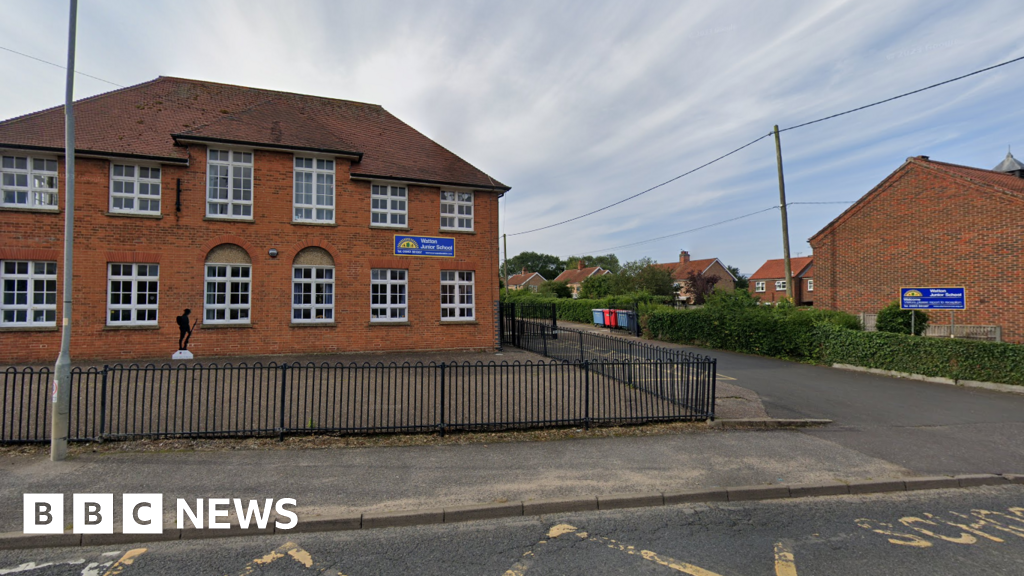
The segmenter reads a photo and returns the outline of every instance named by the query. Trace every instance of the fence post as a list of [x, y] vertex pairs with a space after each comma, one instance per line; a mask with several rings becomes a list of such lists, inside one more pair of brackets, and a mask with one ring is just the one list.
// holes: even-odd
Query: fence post
[[585, 377], [585, 388], [584, 411], [584, 427], [589, 430], [590, 418], [590, 401], [589, 403], [590, 393], [589, 362], [584, 360], [583, 364]]
[[711, 364], [711, 368], [712, 372], [711, 377], [710, 408], [709, 420], [714, 422], [715, 412], [716, 384], [717, 384], [717, 359], [712, 359]]
[[98, 440], [102, 443], [105, 433], [106, 403], [107, 388], [109, 365], [104, 365], [101, 381], [100, 402], [99, 435]]
[[557, 308], [556, 304], [552, 303], [551, 306], [552, 330], [552, 339], [557, 339], [558, 330], [557, 321]]
[[504, 303], [499, 299], [497, 308], [498, 314], [498, 350], [503, 352], [503, 346], [505, 339], [505, 320]]
[[444, 438], [445, 432], [445, 418], [446, 396], [446, 384], [445, 373], [446, 365], [443, 361], [440, 365], [440, 412], [439, 435]]
[[579, 346], [580, 360], [581, 366], [585, 360], [584, 356], [583, 339], [583, 335], [582, 331], [578, 331], [579, 341]]
[[281, 380], [279, 406], [279, 441], [283, 441], [285, 432], [285, 408], [286, 396], [287, 364], [282, 364], [281, 369]]
[[638, 302], [634, 302], [634, 336], [639, 337], [641, 336], [641, 332], [639, 324], [640, 315]]

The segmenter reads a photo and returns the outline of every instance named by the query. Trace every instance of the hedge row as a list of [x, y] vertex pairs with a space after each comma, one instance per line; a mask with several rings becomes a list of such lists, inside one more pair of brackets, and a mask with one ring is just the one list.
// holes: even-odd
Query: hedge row
[[527, 291], [512, 291], [501, 299], [506, 302], [512, 302], [549, 307], [552, 303], [555, 304], [558, 319], [568, 321], [583, 323], [593, 323], [592, 309], [614, 309], [633, 310], [636, 304], [644, 304], [652, 298], [647, 294], [612, 296], [601, 299], [589, 299], [553, 298], [539, 296]]
[[814, 326], [814, 337], [819, 346], [818, 359], [828, 363], [835, 363], [954, 379], [1024, 385], [1024, 346], [1012, 344], [976, 341], [960, 339], [919, 337], [893, 333], [852, 331], [822, 324]]

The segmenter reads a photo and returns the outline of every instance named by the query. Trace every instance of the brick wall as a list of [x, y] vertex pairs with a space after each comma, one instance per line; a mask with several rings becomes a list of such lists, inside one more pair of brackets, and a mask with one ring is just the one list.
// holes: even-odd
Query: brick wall
[[[474, 233], [441, 232], [439, 188], [409, 185], [408, 231], [370, 228], [370, 183], [349, 179], [350, 162], [337, 159], [335, 225], [292, 225], [293, 154], [258, 150], [254, 152], [253, 222], [206, 220], [206, 148], [191, 146], [189, 167], [163, 166], [161, 218], [108, 216], [110, 161], [78, 157], [76, 167], [75, 253], [72, 358], [78, 360], [168, 359], [177, 348], [178, 329], [174, 318], [190, 307], [194, 318], [203, 318], [205, 255], [222, 242], [244, 247], [252, 260], [251, 327], [199, 326], [188, 348], [199, 358], [228, 355], [318, 353], [389, 350], [493, 349], [494, 303], [498, 294], [497, 193], [475, 192]], [[133, 261], [160, 263], [159, 322], [156, 328], [106, 327], [107, 262]], [[58, 325], [61, 317], [60, 288], [63, 273], [64, 165], [60, 161], [60, 213], [0, 210], [0, 259], [34, 259], [41, 254], [58, 261]], [[294, 255], [307, 246], [319, 246], [331, 253], [335, 261], [335, 326], [291, 325], [291, 274]], [[408, 325], [370, 324], [370, 270], [374, 267], [408, 268]], [[4, 328], [0, 330], [0, 363], [53, 362], [60, 348], [59, 330]], [[475, 270], [475, 324], [445, 324], [440, 321], [440, 270]], [[394, 257], [394, 234], [455, 237], [456, 258]], [[175, 211], [176, 179], [181, 178], [182, 212]], [[270, 248], [279, 250], [276, 259], [267, 255]]]
[[[855, 313], [875, 313], [890, 302], [899, 300], [899, 287], [966, 286], [967, 310], [955, 313], [957, 324], [1002, 325], [1004, 341], [1024, 343], [1024, 307], [1020, 295], [1024, 279], [1024, 201], [983, 184], [972, 184], [964, 179], [939, 172], [909, 161], [830, 227], [811, 240], [815, 259], [815, 306]], [[949, 324], [950, 316], [947, 311], [930, 312], [933, 324]]]

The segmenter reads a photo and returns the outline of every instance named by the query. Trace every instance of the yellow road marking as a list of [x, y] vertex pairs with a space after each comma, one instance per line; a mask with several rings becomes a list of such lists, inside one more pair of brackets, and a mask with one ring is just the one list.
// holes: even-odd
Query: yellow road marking
[[775, 544], [774, 550], [775, 558], [775, 570], [777, 576], [797, 576], [797, 574], [793, 552], [783, 543], [780, 542]]
[[715, 376], [720, 380], [730, 380], [734, 381], [737, 380], [736, 378], [727, 376], [723, 374], [719, 373]]
[[290, 556], [295, 561], [307, 568], [312, 568], [314, 563], [310, 554], [293, 542], [287, 542], [278, 548], [263, 556], [255, 559], [244, 567], [239, 576], [248, 576], [252, 574], [259, 568], [270, 564], [286, 556]]
[[562, 535], [567, 533], [576, 531], [577, 528], [568, 524], [560, 524], [554, 526], [550, 528], [547, 534], [547, 538], [552, 539], [556, 538]]
[[115, 576], [119, 574], [127, 567], [132, 565], [136, 559], [147, 551], [146, 547], [137, 549], [129, 550], [106, 571], [102, 576]]

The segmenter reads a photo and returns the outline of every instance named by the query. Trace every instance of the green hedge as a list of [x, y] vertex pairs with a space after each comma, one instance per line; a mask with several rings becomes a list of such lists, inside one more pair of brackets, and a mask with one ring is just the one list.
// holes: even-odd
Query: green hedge
[[519, 291], [512, 291], [502, 297], [503, 301], [529, 304], [546, 305], [555, 304], [558, 319], [567, 321], [583, 323], [593, 323], [592, 309], [614, 309], [633, 310], [635, 304], [640, 304], [644, 309], [652, 303], [662, 299], [643, 293], [609, 297], [601, 299], [579, 299], [544, 297], [524, 290]]
[[1024, 385], [1024, 346], [1009, 344], [945, 338], [916, 337], [908, 335], [879, 332], [860, 332], [819, 324], [814, 327], [814, 334], [819, 346], [818, 357], [821, 361], [953, 379]]

